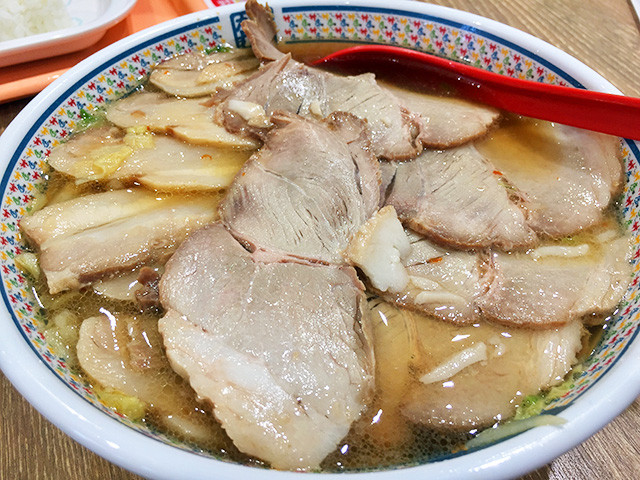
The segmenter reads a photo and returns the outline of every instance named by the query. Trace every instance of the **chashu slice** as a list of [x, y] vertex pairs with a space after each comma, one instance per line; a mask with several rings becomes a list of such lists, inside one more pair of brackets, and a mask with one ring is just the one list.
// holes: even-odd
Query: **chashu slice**
[[215, 415], [237, 447], [243, 452], [269, 462], [275, 469], [314, 470], [346, 434], [369, 400], [373, 387], [373, 355], [368, 332], [369, 326], [360, 306], [363, 299], [362, 286], [350, 267], [324, 266], [282, 262], [260, 263], [234, 239], [222, 225], [214, 224], [198, 231], [186, 241], [168, 262], [160, 286], [161, 302], [167, 313], [158, 324], [173, 369], [188, 380], [200, 398], [212, 401]]
[[421, 147], [417, 141], [418, 127], [414, 118], [391, 93], [385, 91], [376, 84], [373, 74], [344, 77], [303, 65], [287, 55], [262, 67], [258, 73], [231, 91], [222, 92], [214, 98], [217, 108], [217, 115], [228, 130], [249, 135], [260, 136], [271, 127], [267, 124], [260, 124], [243, 112], [249, 106], [264, 111], [264, 116], [268, 117], [277, 110], [282, 110], [310, 118], [321, 119], [336, 111], [348, 112], [366, 121], [371, 138], [373, 151], [376, 155], [392, 160], [412, 158], [419, 153]]
[[407, 231], [411, 247], [410, 252], [403, 261], [409, 280], [407, 285], [401, 292], [388, 292], [383, 296], [399, 305], [429, 314], [439, 319], [458, 324], [476, 323], [481, 317], [475, 302], [483, 292], [482, 279], [489, 274], [488, 256], [483, 252], [473, 252], [445, 249], [437, 245], [414, 232]]
[[613, 137], [546, 122], [513, 118], [504, 126], [495, 130], [487, 140], [475, 145], [468, 144], [444, 151], [426, 150], [415, 160], [398, 165], [393, 176], [386, 172], [386, 204], [393, 205], [405, 225], [443, 244], [460, 248], [481, 248], [493, 246], [505, 250], [534, 246], [539, 237], [558, 238], [580, 232], [602, 221], [604, 212], [620, 187], [622, 167], [619, 158], [619, 140]]
[[249, 160], [229, 189], [220, 209], [222, 220], [236, 238], [256, 249], [328, 263], [343, 263], [342, 254], [350, 238], [376, 210], [379, 202], [379, 173], [377, 161], [369, 151], [367, 138], [363, 122], [352, 115], [340, 113], [332, 115], [326, 122], [311, 121], [287, 113], [271, 117], [279, 126], [272, 131], [261, 150]]
[[213, 101], [218, 104], [217, 115], [230, 131], [256, 135], [262, 135], [269, 125], [256, 125], [255, 118], [243, 113], [249, 105], [262, 110], [266, 119], [277, 110], [283, 110], [306, 117], [319, 119], [337, 111], [348, 112], [366, 121], [371, 139], [373, 152], [377, 155], [391, 160], [412, 158], [419, 153], [422, 147], [416, 138], [419, 134], [419, 122], [400, 103], [394, 95], [378, 86], [372, 74], [345, 77], [307, 66], [278, 51], [274, 43], [275, 26], [270, 10], [254, 1], [249, 1], [246, 10], [251, 20], [243, 21], [243, 28], [251, 42], [256, 56], [264, 61], [274, 60], [263, 66], [258, 73], [233, 90], [222, 92]]
[[525, 253], [514, 253], [494, 252], [492, 260], [493, 274], [488, 284], [488, 289], [476, 302], [484, 317], [493, 321], [510, 325], [522, 325], [530, 327], [546, 327], [565, 324], [571, 320], [600, 315], [613, 310], [622, 298], [631, 280], [632, 268], [630, 261], [630, 241], [626, 236], [620, 237], [613, 232], [613, 238], [570, 246], [556, 245], [546, 245]]
[[252, 152], [248, 150], [191, 144], [172, 137], [148, 132], [142, 133], [129, 129], [126, 133], [115, 127], [101, 127], [96, 129], [91, 129], [74, 136], [67, 142], [55, 148], [48, 158], [48, 162], [54, 169], [72, 177], [79, 183], [91, 181], [107, 182], [114, 180], [130, 183], [136, 182], [159, 191], [181, 191], [216, 190], [227, 187]]
[[630, 242], [626, 236], [621, 236], [613, 225], [599, 233], [573, 238], [572, 243], [548, 241], [526, 252], [510, 253], [488, 250], [475, 252], [446, 249], [411, 231], [405, 236], [389, 205], [374, 215], [354, 236], [346, 252], [347, 259], [361, 269], [376, 292], [390, 302], [452, 323], [465, 324], [488, 320], [507, 325], [540, 328], [552, 328], [577, 320], [587, 320], [591, 323], [601, 322], [603, 313], [612, 311], [622, 298], [631, 279]]
[[613, 197], [620, 191], [623, 171], [619, 138], [562, 125], [524, 118], [512, 118], [500, 128], [493, 131], [486, 141], [478, 144], [478, 148], [498, 171], [502, 173], [511, 185], [523, 193], [530, 214], [528, 225], [541, 236], [557, 238], [577, 233], [602, 221], [604, 211], [609, 205]]
[[484, 136], [500, 118], [500, 112], [495, 108], [461, 99], [428, 94], [402, 88], [389, 83], [378, 81], [381, 86], [395, 95], [408, 110], [419, 115], [424, 124], [420, 131], [419, 139], [425, 147], [434, 148], [451, 148]]
[[241, 25], [242, 29], [249, 40], [253, 51], [256, 57], [262, 62], [267, 62], [276, 60], [280, 58], [284, 55], [281, 51], [277, 49], [276, 41], [277, 31], [272, 11], [268, 8], [264, 7], [255, 0], [248, 0], [245, 6], [245, 10], [248, 18], [244, 20]]
[[254, 56], [250, 49], [235, 49], [228, 52], [216, 52], [209, 54], [198, 52], [190, 52], [173, 57], [157, 65], [153, 70], [149, 78], [150, 83], [172, 95], [182, 97], [199, 97], [213, 94], [220, 88], [230, 88], [245, 79], [257, 69], [259, 62]]
[[[583, 328], [581, 321], [573, 321], [560, 328], [544, 330], [498, 326], [487, 322], [466, 326], [457, 326], [412, 312], [397, 310], [396, 315], [403, 316], [410, 326], [409, 345], [389, 354], [388, 361], [410, 363], [410, 369], [415, 375], [403, 393], [400, 409], [410, 421], [435, 429], [467, 431], [485, 427], [513, 416], [516, 408], [526, 397], [560, 383], [577, 361], [577, 355], [582, 347]], [[398, 325], [398, 320], [386, 310], [389, 326]], [[386, 361], [378, 357], [377, 362]]]
[[106, 111], [106, 116], [109, 121], [122, 128], [137, 127], [147, 127], [155, 132], [171, 134], [190, 143], [252, 150], [258, 147], [258, 142], [249, 138], [230, 133], [223, 127], [214, 122], [213, 113], [209, 108], [201, 103], [202, 99], [185, 99], [170, 97], [162, 93], [141, 91], [130, 95], [110, 105]]
[[185, 197], [177, 195], [162, 196], [140, 189], [119, 190], [89, 195], [51, 205], [21, 220], [21, 229], [40, 252], [40, 265], [46, 277], [49, 289], [52, 294], [69, 289], [79, 288], [115, 273], [126, 271], [147, 263], [163, 263], [190, 232], [215, 220], [217, 216], [218, 195], [202, 195]]
[[449, 246], [474, 249], [495, 246], [505, 249], [534, 245], [538, 238], [527, 223], [526, 211], [520, 208], [518, 195], [477, 149], [471, 143], [460, 147], [446, 150], [426, 150], [415, 160], [399, 164], [387, 192], [386, 204], [394, 207], [404, 225], [434, 240]]
[[128, 315], [109, 315], [86, 318], [81, 324], [77, 346], [77, 353], [81, 368], [97, 383], [104, 388], [115, 390], [142, 401], [153, 418], [174, 433], [188, 440], [199, 442], [204, 445], [226, 443], [226, 448], [231, 446], [220, 426], [196, 401], [195, 393], [184, 380], [172, 370], [162, 348], [162, 339], [158, 332], [156, 319], [149, 317], [136, 317]]

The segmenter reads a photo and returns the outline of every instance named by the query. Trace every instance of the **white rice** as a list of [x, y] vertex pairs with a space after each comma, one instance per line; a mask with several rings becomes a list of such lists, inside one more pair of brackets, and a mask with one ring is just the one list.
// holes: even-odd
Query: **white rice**
[[73, 25], [71, 18], [65, 6], [64, 0], [0, 0], [0, 41], [4, 41], [52, 31], [69, 27]]

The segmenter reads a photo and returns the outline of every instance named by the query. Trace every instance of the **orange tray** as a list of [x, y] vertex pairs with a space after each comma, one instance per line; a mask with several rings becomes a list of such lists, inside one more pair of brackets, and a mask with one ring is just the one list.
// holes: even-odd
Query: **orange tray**
[[71, 53], [46, 59], [0, 68], [0, 103], [6, 102], [36, 94], [69, 69], [90, 55], [115, 42], [131, 34], [167, 20], [190, 13], [206, 9], [207, 5], [204, 0], [138, 0], [128, 16], [119, 23], [107, 30], [105, 34], [98, 42], [87, 48]]

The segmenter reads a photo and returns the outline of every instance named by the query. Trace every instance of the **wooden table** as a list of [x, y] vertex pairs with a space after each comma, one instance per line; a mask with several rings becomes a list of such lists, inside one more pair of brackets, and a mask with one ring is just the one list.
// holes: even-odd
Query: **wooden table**
[[[600, 73], [627, 95], [640, 96], [640, 35], [637, 21], [627, 0], [434, 0], [431, 2], [470, 11], [506, 23], [543, 39], [568, 52]], [[49, 480], [129, 480], [141, 478], [112, 465], [73, 441], [43, 418], [13, 388], [4, 376], [0, 374], [0, 479]], [[588, 480], [601, 478], [627, 480], [640, 478], [640, 399], [637, 399], [626, 411], [600, 432], [582, 444], [544, 467], [523, 477], [527, 480], [554, 479]], [[0, 105], [0, 132], [26, 104], [26, 100]]]

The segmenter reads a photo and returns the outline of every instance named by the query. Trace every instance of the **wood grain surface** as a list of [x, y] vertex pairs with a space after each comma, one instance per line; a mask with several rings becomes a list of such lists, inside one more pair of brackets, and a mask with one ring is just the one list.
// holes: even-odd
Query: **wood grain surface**
[[[628, 95], [640, 96], [640, 35], [636, 18], [628, 0], [436, 0], [432, 3], [461, 9], [503, 22], [541, 38], [571, 54], [597, 71]], [[141, 478], [107, 462], [72, 440], [47, 421], [17, 393], [4, 376], [0, 373], [0, 480], [96, 480], [100, 479], [131, 480]], [[640, 402], [638, 398], [629, 408], [601, 431], [585, 442], [542, 468], [523, 477], [522, 480], [589, 480], [593, 479], [624, 480], [640, 478]], [[0, 105], [0, 133], [27, 103], [27, 99]]]

